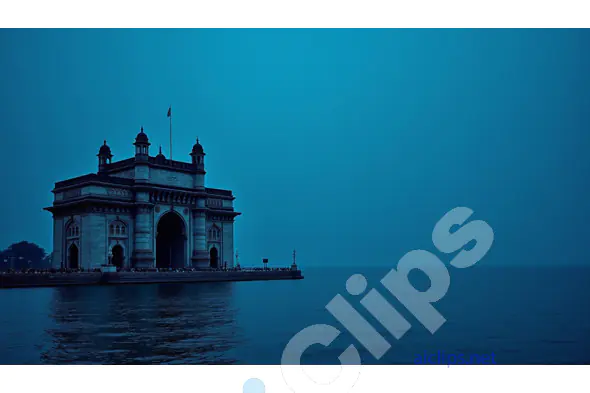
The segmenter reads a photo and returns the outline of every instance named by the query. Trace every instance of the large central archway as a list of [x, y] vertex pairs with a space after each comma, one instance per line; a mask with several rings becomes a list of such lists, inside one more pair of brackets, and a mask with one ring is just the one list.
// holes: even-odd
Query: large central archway
[[168, 212], [161, 217], [158, 223], [157, 229], [156, 246], [156, 268], [180, 268], [184, 267], [185, 263], [186, 235], [184, 222], [178, 214], [172, 212]]

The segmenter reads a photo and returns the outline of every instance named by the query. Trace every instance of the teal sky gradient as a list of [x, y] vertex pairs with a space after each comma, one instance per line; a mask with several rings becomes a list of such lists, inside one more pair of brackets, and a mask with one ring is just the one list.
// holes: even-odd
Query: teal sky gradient
[[234, 30], [2, 30], [0, 64], [0, 173], [2, 184], [0, 247], [22, 240], [35, 241], [50, 251], [52, 235], [51, 214], [41, 209], [51, 204], [53, 182], [97, 171], [97, 150], [106, 138], [117, 161], [133, 155], [132, 141], [143, 124], [152, 144], [150, 153], [154, 156], [160, 143], [168, 156], [168, 105], [173, 107], [174, 159], [186, 160], [197, 135], [206, 150], [207, 186], [232, 189], [237, 198], [236, 245], [246, 266], [258, 263], [263, 256], [280, 265], [288, 264], [295, 246], [302, 266], [325, 265], [393, 264], [407, 251], [418, 248], [435, 251], [430, 235], [437, 220], [456, 205], [470, 207], [495, 230], [495, 243], [487, 257], [495, 264], [587, 264], [590, 212], [588, 177], [590, 166], [590, 30]]

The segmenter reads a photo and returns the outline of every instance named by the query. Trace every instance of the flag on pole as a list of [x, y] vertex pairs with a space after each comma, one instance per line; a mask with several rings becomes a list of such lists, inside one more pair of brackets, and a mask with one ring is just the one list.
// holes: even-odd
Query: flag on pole
[[172, 160], [172, 127], [171, 110], [171, 105], [170, 105], [167, 113], [167, 117], [170, 118], [170, 160]]

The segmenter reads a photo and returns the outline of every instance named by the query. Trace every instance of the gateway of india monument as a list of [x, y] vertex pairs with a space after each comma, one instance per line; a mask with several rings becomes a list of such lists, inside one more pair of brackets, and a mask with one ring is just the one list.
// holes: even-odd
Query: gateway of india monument
[[93, 269], [109, 264], [122, 268], [232, 268], [234, 264], [234, 220], [240, 213], [234, 211], [233, 204], [234, 197], [231, 191], [205, 187], [205, 153], [198, 139], [192, 148], [190, 163], [167, 159], [161, 152], [154, 157], [149, 154], [150, 142], [142, 127], [135, 139], [135, 157], [112, 163], [112, 153], [105, 140], [98, 153], [98, 172], [55, 183], [53, 205], [44, 209], [53, 213], [53, 231], [54, 235], [52, 268]]

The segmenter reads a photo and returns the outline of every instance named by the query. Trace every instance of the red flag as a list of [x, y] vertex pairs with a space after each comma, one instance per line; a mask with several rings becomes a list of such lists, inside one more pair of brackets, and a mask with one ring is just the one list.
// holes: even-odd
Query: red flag
[[170, 106], [167, 114], [167, 117], [171, 117], [171, 108]]

